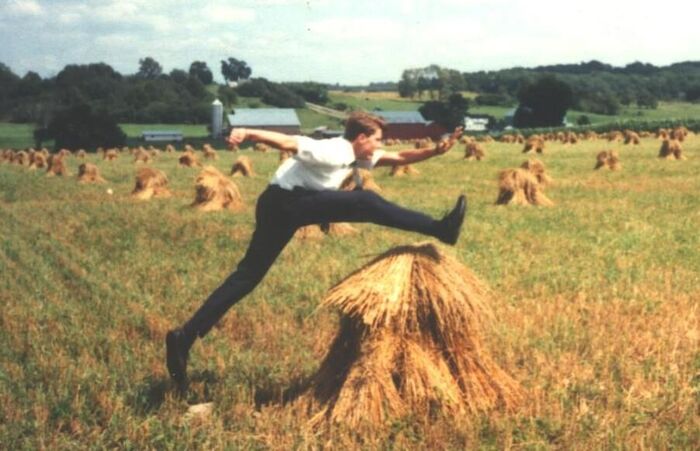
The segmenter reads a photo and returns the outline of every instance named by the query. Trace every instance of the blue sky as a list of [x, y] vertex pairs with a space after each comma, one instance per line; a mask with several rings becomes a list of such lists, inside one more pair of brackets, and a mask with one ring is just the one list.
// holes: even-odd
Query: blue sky
[[72, 0], [0, 0], [0, 60], [20, 76], [30, 69], [45, 77], [54, 75], [67, 64], [107, 63], [123, 74], [136, 73], [139, 59], [151, 55], [168, 72], [175, 68], [187, 70], [193, 60], [205, 61], [220, 81], [220, 60], [232, 56], [247, 61], [254, 74], [276, 81], [314, 81], [349, 84], [399, 80], [402, 70], [432, 64], [468, 72], [522, 66], [579, 62], [594, 59], [620, 66], [637, 60], [662, 65], [685, 60], [700, 60], [700, 28], [697, 24], [700, 8], [693, 2], [674, 0], [648, 2], [627, 0], [549, 1], [523, 0], [374, 0], [242, 0], [232, 1], [130, 0], [76, 1]]

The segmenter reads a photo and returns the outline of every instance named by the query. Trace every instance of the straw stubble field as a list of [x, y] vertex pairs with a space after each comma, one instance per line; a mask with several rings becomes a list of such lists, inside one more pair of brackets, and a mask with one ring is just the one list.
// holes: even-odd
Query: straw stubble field
[[[86, 160], [98, 166], [106, 185], [78, 184], [76, 157], [65, 158], [71, 177], [46, 177], [43, 172], [0, 163], [0, 300], [5, 309], [0, 320], [0, 442], [11, 448], [121, 447], [126, 448], [312, 447], [575, 448], [627, 447], [690, 448], [700, 443], [700, 236], [700, 138], [692, 136], [684, 144], [685, 161], [658, 160], [659, 141], [646, 137], [638, 147], [589, 140], [573, 145], [549, 143], [541, 156], [553, 183], [545, 189], [553, 207], [495, 206], [499, 170], [519, 167], [527, 158], [518, 144], [486, 143], [484, 161], [464, 161], [462, 144], [446, 155], [418, 165], [421, 174], [390, 178], [386, 169], [373, 173], [386, 198], [437, 216], [450, 208], [460, 191], [469, 196], [469, 212], [461, 239], [455, 248], [441, 248], [471, 269], [491, 289], [495, 322], [484, 334], [492, 357], [527, 392], [527, 402], [514, 413], [498, 411], [474, 417], [428, 417], [418, 413], [391, 419], [374, 433], [358, 434], [340, 425], [319, 432], [306, 428], [309, 417], [281, 403], [283, 392], [316, 372], [338, 328], [337, 312], [316, 309], [326, 292], [340, 280], [390, 247], [422, 241], [423, 237], [370, 225], [358, 225], [359, 235], [292, 241], [258, 289], [232, 309], [211, 335], [192, 349], [190, 393], [182, 400], [172, 392], [164, 366], [164, 335], [169, 328], [181, 323], [230, 272], [244, 252], [252, 230], [254, 201], [279, 162], [277, 154], [242, 151], [251, 158], [256, 176], [235, 178], [246, 206], [242, 211], [202, 213], [191, 207], [198, 168], [177, 167], [177, 154], [163, 153], [148, 165], [164, 171], [174, 196], [143, 202], [130, 199], [138, 165], [127, 154], [110, 163], [90, 154]], [[623, 169], [615, 172], [592, 170], [600, 150], [617, 149]], [[239, 154], [223, 152], [212, 164], [227, 175]], [[188, 405], [214, 402], [209, 416], [187, 416]]]

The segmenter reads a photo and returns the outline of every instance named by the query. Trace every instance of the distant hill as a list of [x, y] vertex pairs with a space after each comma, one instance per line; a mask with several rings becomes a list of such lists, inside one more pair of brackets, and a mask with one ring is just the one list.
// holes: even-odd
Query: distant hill
[[[68, 65], [54, 77], [44, 79], [31, 71], [20, 77], [0, 61], [0, 121], [45, 124], [56, 111], [71, 106], [84, 104], [123, 123], [162, 123], [205, 124], [209, 122], [211, 101], [218, 96], [228, 106], [243, 104], [250, 106], [272, 105], [282, 107], [303, 109], [305, 101], [321, 104], [334, 103], [333, 108], [358, 106], [355, 99], [331, 101], [328, 90], [351, 92], [394, 92], [408, 96], [403, 99], [423, 103], [427, 92], [430, 99], [440, 97], [448, 84], [452, 92], [471, 92], [476, 107], [511, 108], [518, 103], [519, 94], [524, 87], [545, 75], [553, 75], [571, 86], [574, 97], [574, 109], [582, 112], [610, 116], [619, 114], [625, 106], [654, 110], [660, 102], [700, 102], [700, 61], [685, 61], [662, 66], [637, 61], [620, 67], [593, 60], [576, 64], [557, 64], [530, 68], [516, 67], [493, 71], [463, 72], [431, 65], [421, 70], [417, 91], [406, 94], [400, 91], [402, 80], [377, 82], [354, 86], [328, 85], [314, 82], [294, 83], [273, 82], [262, 78], [252, 78], [235, 89], [213, 84], [207, 86], [181, 69], [151, 77], [139, 75], [122, 75], [106, 64]], [[414, 105], [398, 102], [378, 107], [413, 109]]]
[[655, 66], [649, 63], [635, 62], [622, 67], [617, 67], [594, 60], [577, 64], [563, 64], [526, 68], [518, 67], [494, 71], [483, 71], [463, 73], [467, 89], [484, 94], [497, 95], [500, 102], [505, 102], [509, 99], [516, 100], [522, 86], [544, 75], [553, 75], [570, 85], [574, 92], [576, 109], [599, 114], [617, 114], [622, 106], [634, 104], [644, 108], [655, 108], [659, 101], [673, 101], [680, 100], [693, 102], [700, 100], [700, 61], [690, 61], [675, 63], [668, 66]]
[[700, 61], [690, 61], [675, 63], [668, 66], [663, 66], [657, 67], [650, 63], [634, 62], [622, 67], [617, 67], [595, 60], [588, 61], [577, 64], [563, 64], [543, 66], [538, 66], [532, 69], [538, 72], [543, 72], [563, 74], [590, 74], [598, 72], [605, 72], [630, 75], [638, 75], [647, 76], [657, 74], [664, 71], [677, 71], [700, 70]]

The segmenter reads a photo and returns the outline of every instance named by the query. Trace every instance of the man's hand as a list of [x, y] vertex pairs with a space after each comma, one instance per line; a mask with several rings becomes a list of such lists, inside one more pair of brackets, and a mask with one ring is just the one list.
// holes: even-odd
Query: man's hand
[[242, 142], [246, 140], [247, 136], [247, 131], [243, 128], [233, 128], [229, 136], [226, 140], [230, 149], [237, 148]]
[[434, 149], [436, 154], [441, 155], [449, 151], [454, 144], [462, 135], [463, 131], [463, 126], [458, 126], [460, 127], [456, 127], [450, 136], [439, 141]]

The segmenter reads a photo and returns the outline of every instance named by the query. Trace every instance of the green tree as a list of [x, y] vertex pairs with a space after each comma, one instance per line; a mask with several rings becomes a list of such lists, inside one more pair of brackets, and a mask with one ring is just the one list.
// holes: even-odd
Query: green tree
[[228, 60], [221, 60], [221, 72], [225, 80], [230, 81], [237, 81], [243, 79], [248, 79], [252, 73], [252, 69], [248, 66], [246, 62], [229, 56]]
[[620, 102], [616, 95], [608, 87], [595, 91], [593, 90], [585, 91], [579, 94], [576, 100], [576, 106], [579, 110], [597, 114], [612, 115], [618, 114], [621, 108]]
[[282, 83], [282, 85], [303, 98], [306, 101], [319, 104], [325, 104], [329, 101], [327, 85], [314, 82], [288, 82], [286, 83]]
[[469, 99], [464, 98], [461, 94], [453, 94], [445, 101], [430, 101], [423, 104], [419, 109], [419, 111], [425, 119], [435, 121], [450, 131], [456, 127], [464, 124], [464, 117], [469, 107], [470, 103]]
[[527, 83], [522, 86], [518, 96], [520, 104], [514, 116], [514, 127], [545, 127], [562, 125], [566, 112], [573, 104], [573, 91], [569, 85], [552, 75], [546, 75], [531, 83]]
[[52, 107], [51, 97], [47, 92], [48, 84], [44, 82], [36, 72], [28, 71], [16, 85], [14, 106], [11, 109], [11, 115], [10, 119], [15, 122], [28, 122], [43, 123], [46, 116]]
[[190, 94], [194, 98], [203, 98], [206, 96], [207, 92], [206, 88], [198, 78], [194, 77], [189, 77], [184, 86], [186, 87]]
[[436, 99], [446, 101], [452, 94], [460, 92], [465, 89], [466, 85], [464, 78], [461, 73], [455, 70], [443, 68], [434, 64], [422, 68], [408, 69], [403, 71], [401, 79], [396, 86], [401, 97], [408, 97], [412, 98], [416, 95], [421, 99], [423, 92], [427, 91], [431, 100]]
[[434, 93], [431, 87], [432, 85], [432, 80], [422, 75], [417, 78], [417, 94], [419, 98], [423, 98], [423, 93], [427, 91], [429, 99], [434, 99], [435, 97]]
[[195, 61], [191, 63], [189, 70], [189, 75], [198, 79], [205, 85], [211, 84], [213, 81], [213, 75], [211, 71], [207, 66], [206, 62], [199, 61]]
[[439, 88], [439, 98], [442, 100], [447, 100], [451, 96], [462, 92], [466, 86], [464, 78], [460, 72], [456, 70], [443, 68], [439, 68], [437, 80]]
[[239, 95], [249, 97], [260, 97], [264, 103], [282, 108], [303, 108], [305, 103], [303, 98], [282, 84], [271, 82], [264, 78], [253, 78], [244, 84], [240, 85], [237, 89]]
[[407, 98], [413, 98], [416, 94], [418, 89], [417, 78], [414, 70], [407, 69], [403, 71], [401, 79], [398, 84], [398, 92], [400, 97]]
[[35, 130], [35, 138], [54, 139], [56, 148], [65, 148], [73, 150], [81, 148], [94, 149], [100, 146], [105, 147], [116, 147], [123, 146], [126, 141], [126, 136], [114, 119], [104, 112], [96, 112], [87, 104], [69, 107], [56, 113], [45, 130]]
[[139, 69], [136, 75], [140, 78], [149, 79], [155, 79], [159, 77], [162, 73], [162, 67], [156, 60], [151, 57], [147, 57], [139, 60]]
[[183, 70], [179, 69], [173, 69], [170, 73], [169, 75], [170, 79], [179, 84], [185, 84], [189, 77], [189, 74]]
[[42, 80], [40, 76], [35, 72], [29, 70], [21, 80], [17, 88], [19, 95], [24, 97], [29, 96], [35, 96], [39, 94], [42, 90]]
[[229, 107], [237, 102], [237, 95], [235, 89], [224, 85], [220, 85], [217, 92], [218, 97], [225, 106]]
[[16, 91], [17, 86], [20, 82], [20, 78], [15, 74], [12, 71], [8, 66], [0, 62], [0, 118], [10, 109], [10, 102]]
[[658, 100], [651, 92], [647, 91], [642, 91], [637, 94], [636, 102], [639, 107], [642, 108], [656, 109], [658, 106]]
[[685, 93], [685, 99], [690, 102], [696, 102], [700, 100], [700, 84], [697, 85], [693, 86], [692, 86], [687, 89]]
[[68, 106], [86, 103], [94, 107], [113, 111], [123, 100], [125, 84], [122, 76], [109, 65], [102, 63], [83, 65], [68, 65], [56, 75], [53, 85], [52, 101], [57, 108], [64, 108]]

